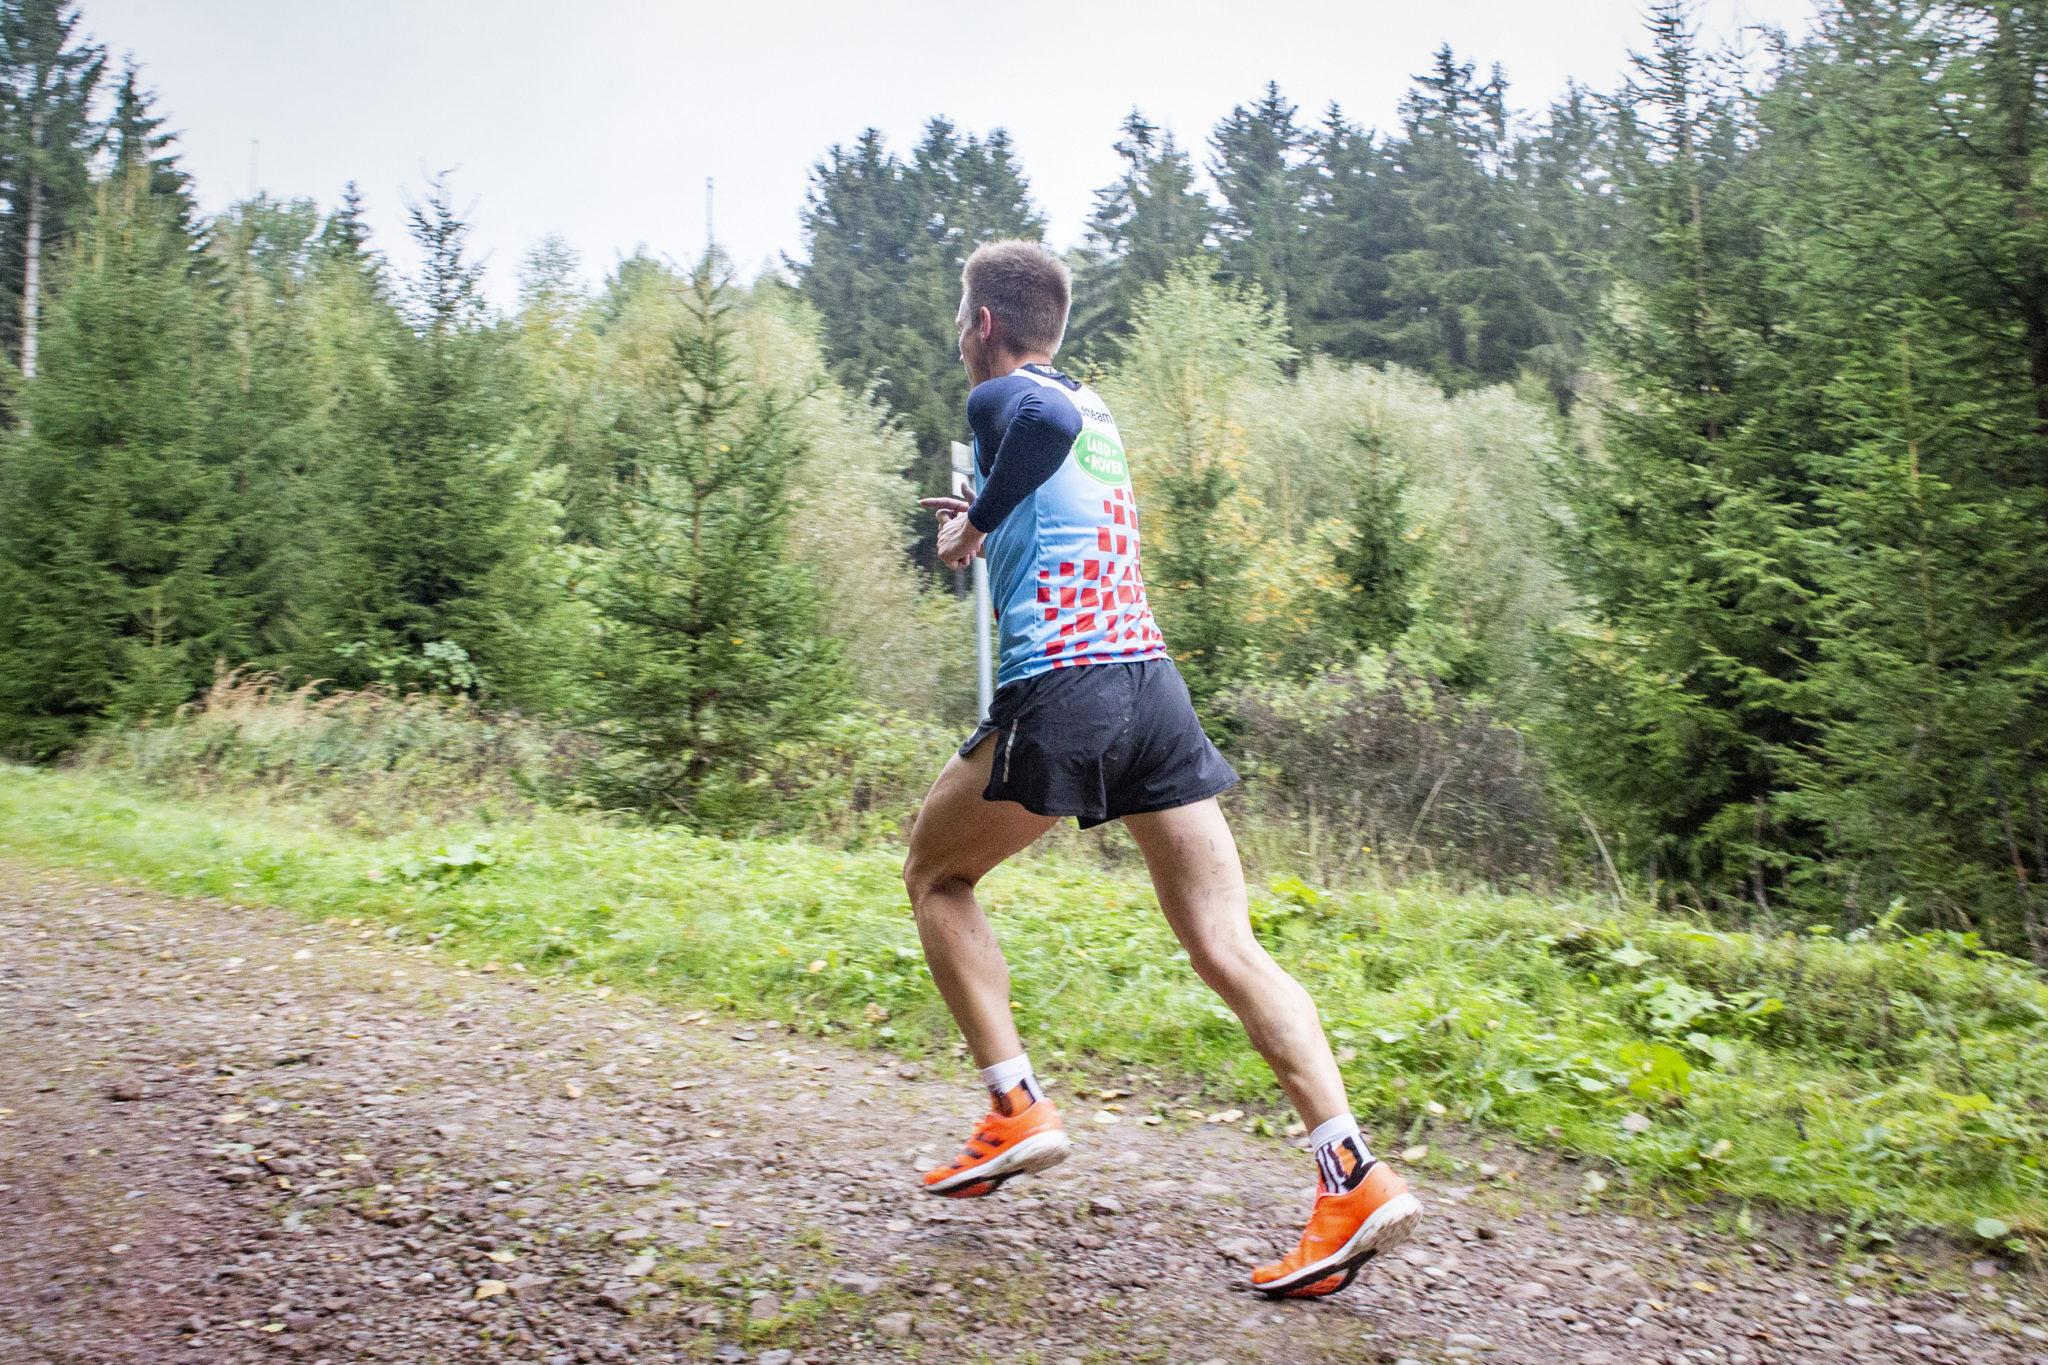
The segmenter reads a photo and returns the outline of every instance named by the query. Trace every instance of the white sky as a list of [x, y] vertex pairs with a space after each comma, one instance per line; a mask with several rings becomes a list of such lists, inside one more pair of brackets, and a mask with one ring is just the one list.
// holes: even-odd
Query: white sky
[[[84, 0], [84, 25], [119, 58], [132, 53], [171, 120], [206, 211], [247, 195], [252, 184], [333, 206], [347, 180], [359, 181], [380, 247], [407, 265], [402, 196], [419, 194], [430, 171], [452, 170], [458, 206], [469, 208], [495, 299], [511, 300], [519, 260], [540, 237], [558, 232], [580, 253], [593, 280], [636, 244], [687, 261], [704, 248], [704, 179], [716, 178], [716, 235], [744, 266], [801, 250], [799, 216], [810, 168], [829, 147], [876, 125], [904, 152], [929, 116], [945, 115], [966, 131], [1008, 128], [1056, 246], [1077, 241], [1094, 190], [1114, 177], [1117, 125], [1134, 104], [1199, 151], [1216, 119], [1275, 79], [1309, 119], [1335, 98], [1355, 121], [1387, 127], [1401, 93], [1445, 40], [1466, 60], [1504, 64], [1516, 106], [1538, 111], [1572, 79], [1610, 88], [1641, 38], [1642, 0], [1441, 0], [1434, 4], [1339, 0], [1103, 0], [1097, 7], [815, 0], [356, 0]], [[1812, 0], [1704, 0], [1700, 20], [1711, 36], [1759, 23], [1803, 29]]]

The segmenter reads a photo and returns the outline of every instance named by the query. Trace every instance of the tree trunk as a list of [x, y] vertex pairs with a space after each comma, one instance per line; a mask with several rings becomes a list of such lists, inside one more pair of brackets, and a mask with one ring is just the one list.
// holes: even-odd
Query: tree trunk
[[1754, 799], [1754, 836], [1756, 846], [1751, 853], [1751, 873], [1753, 898], [1761, 914], [1768, 920], [1771, 910], [1768, 898], [1765, 868], [1760, 852], [1766, 826], [1766, 805], [1764, 797], [1759, 796]]
[[30, 172], [28, 184], [26, 225], [26, 249], [22, 307], [21, 367], [24, 378], [33, 380], [37, 374], [37, 353], [40, 294], [40, 264], [43, 206], [42, 180], [38, 163], [41, 135], [42, 112], [38, 109], [31, 113], [30, 130]]

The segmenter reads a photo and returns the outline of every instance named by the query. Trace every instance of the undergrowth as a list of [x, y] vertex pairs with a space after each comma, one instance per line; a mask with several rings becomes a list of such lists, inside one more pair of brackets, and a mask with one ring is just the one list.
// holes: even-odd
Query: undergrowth
[[264, 673], [233, 672], [221, 674], [205, 696], [164, 723], [102, 729], [70, 761], [81, 770], [113, 774], [184, 796], [252, 795], [295, 803], [332, 824], [374, 835], [461, 819], [506, 819], [570, 796], [585, 747], [574, 735], [517, 716], [485, 712], [465, 699], [416, 693], [399, 695], [379, 690], [324, 692], [315, 684], [291, 690]]
[[[1715, 932], [1603, 899], [1551, 900], [1410, 888], [1332, 892], [1280, 879], [1255, 898], [1259, 934], [1320, 1001], [1359, 1111], [1385, 1148], [1422, 1139], [1441, 1122], [1489, 1124], [1531, 1144], [1595, 1157], [1611, 1182], [1694, 1197], [1722, 1195], [2004, 1237], [2048, 1228], [2048, 987], [2034, 970], [1955, 935], [1863, 940]], [[492, 819], [387, 831], [317, 820], [278, 800], [180, 792], [103, 772], [0, 769], [0, 846], [28, 859], [132, 876], [159, 887], [318, 916], [381, 917], [394, 937], [544, 975], [627, 982], [679, 1000], [773, 1013], [796, 1028], [920, 1054], [951, 1047], [955, 1036], [922, 962], [892, 848], [834, 849], [793, 841], [725, 840], [529, 805]], [[1272, 1081], [1229, 1014], [1193, 975], [1142, 881], [1093, 861], [1053, 855], [1002, 867], [983, 886], [1012, 966], [1019, 1019], [1036, 1054], [1058, 1071], [1155, 1068], [1200, 1078], [1215, 1097], [1282, 1120]]]

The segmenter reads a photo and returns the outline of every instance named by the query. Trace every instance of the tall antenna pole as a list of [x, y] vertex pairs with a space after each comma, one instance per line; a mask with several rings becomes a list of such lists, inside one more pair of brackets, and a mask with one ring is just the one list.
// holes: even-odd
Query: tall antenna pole
[[713, 211], [714, 201], [714, 179], [707, 175], [705, 183], [706, 258], [709, 259], [715, 244]]

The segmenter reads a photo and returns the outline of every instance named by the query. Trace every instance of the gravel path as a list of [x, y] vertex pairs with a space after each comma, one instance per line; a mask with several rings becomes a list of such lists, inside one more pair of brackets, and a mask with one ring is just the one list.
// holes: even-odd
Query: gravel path
[[1308, 1162], [1277, 1141], [1190, 1119], [1140, 1126], [1145, 1078], [1123, 1116], [1068, 1095], [1078, 1154], [1059, 1170], [982, 1202], [946, 1203], [915, 1193], [914, 1175], [963, 1137], [980, 1101], [962, 1064], [939, 1075], [785, 1032], [772, 1021], [680, 1014], [625, 995], [536, 983], [428, 948], [397, 948], [371, 926], [297, 923], [278, 911], [171, 898], [0, 863], [0, 1362], [145, 1362], [759, 1361], [1165, 1362], [1768, 1362], [1810, 1358], [2048, 1363], [2040, 1289], [1995, 1266], [1876, 1260], [1839, 1281], [1794, 1246], [1731, 1240], [1685, 1220], [1634, 1219], [1574, 1207], [1569, 1172], [1504, 1148], [1474, 1185], [1427, 1184], [1423, 1238], [1333, 1302], [1272, 1305], [1233, 1288], [1247, 1261], [1290, 1243], [1305, 1213]]

